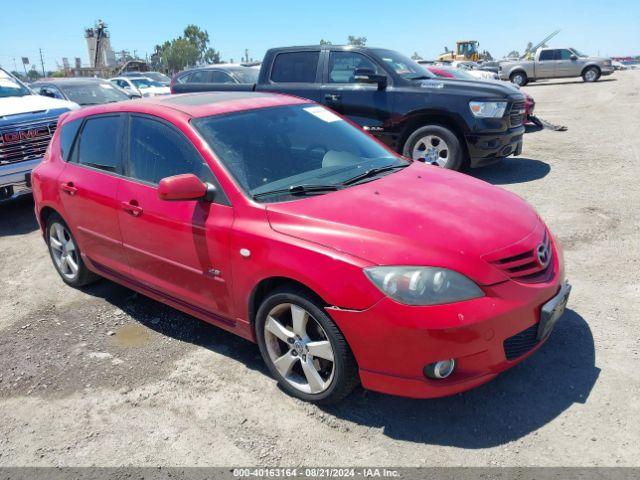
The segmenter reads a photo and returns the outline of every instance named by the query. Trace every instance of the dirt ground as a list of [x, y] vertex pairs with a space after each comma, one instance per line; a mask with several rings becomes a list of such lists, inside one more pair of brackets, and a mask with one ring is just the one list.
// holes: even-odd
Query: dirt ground
[[640, 71], [618, 73], [593, 85], [574, 80], [537, 83], [524, 88], [537, 100], [537, 114], [547, 121], [568, 126], [568, 132], [542, 131], [526, 135], [523, 156], [472, 173], [522, 196], [534, 206], [564, 244], [568, 276], [574, 287], [568, 310], [547, 344], [534, 356], [483, 387], [448, 398], [420, 401], [392, 397], [359, 390], [337, 407], [321, 408], [286, 397], [268, 375], [256, 346], [105, 280], [80, 292], [65, 286], [54, 271], [34, 218], [30, 200], [0, 206], [0, 465], [119, 466], [123, 465], [224, 466], [252, 465], [525, 466], [640, 466], [640, 94]]

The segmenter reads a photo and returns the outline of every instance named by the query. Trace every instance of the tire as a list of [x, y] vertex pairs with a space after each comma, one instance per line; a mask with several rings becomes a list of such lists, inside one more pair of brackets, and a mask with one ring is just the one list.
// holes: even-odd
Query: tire
[[46, 225], [46, 241], [52, 261], [56, 270], [64, 282], [73, 287], [78, 288], [94, 282], [101, 277], [88, 270], [82, 259], [81, 253], [78, 245], [69, 227], [59, 214], [53, 213], [48, 217]]
[[589, 67], [588, 67], [583, 71], [582, 76], [584, 82], [590, 83], [595, 82], [600, 78], [601, 74], [600, 68], [593, 66]]
[[463, 169], [466, 163], [465, 152], [459, 138], [453, 131], [446, 127], [439, 125], [428, 125], [419, 128], [412, 133], [407, 139], [403, 148], [403, 155], [414, 160], [419, 160], [438, 165], [445, 168], [459, 171]]
[[[359, 383], [358, 368], [354, 357], [343, 335], [324, 310], [323, 305], [310, 294], [301, 289], [292, 287], [275, 290], [266, 297], [259, 308], [256, 317], [256, 335], [261, 354], [272, 375], [278, 382], [281, 388], [290, 395], [309, 402], [326, 405], [338, 402], [347, 396]], [[295, 327], [294, 317], [302, 319], [301, 310], [308, 315], [302, 330], [306, 335], [298, 335], [302, 329]], [[323, 357], [311, 355], [315, 350], [310, 345], [323, 346]], [[310, 367], [314, 369], [318, 375], [309, 374]], [[332, 356], [333, 361], [322, 358]], [[327, 356], [329, 346], [332, 354]], [[321, 381], [311, 381], [315, 378]]]
[[513, 72], [509, 77], [511, 82], [519, 86], [525, 86], [529, 81], [527, 76], [525, 72], [521, 71], [516, 71], [518, 72]]

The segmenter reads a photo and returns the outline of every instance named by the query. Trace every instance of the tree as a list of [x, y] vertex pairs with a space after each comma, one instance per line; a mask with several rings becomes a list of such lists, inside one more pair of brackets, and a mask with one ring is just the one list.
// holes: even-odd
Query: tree
[[332, 43], [331, 41], [323, 39], [321, 39], [319, 44], [322, 45], [331, 45]]
[[188, 66], [192, 66], [196, 65], [198, 61], [199, 53], [195, 45], [185, 38], [180, 37], [170, 42], [163, 50], [162, 61], [163, 66], [167, 71], [176, 72], [184, 69]]
[[27, 73], [27, 78], [29, 81], [33, 81], [37, 79], [41, 76], [36, 69], [35, 69], [33, 65], [32, 67]]
[[220, 53], [209, 47], [210, 38], [207, 30], [202, 30], [198, 26], [191, 24], [186, 27], [184, 31], [184, 38], [194, 45], [198, 53], [197, 59], [198, 63], [220, 63]]
[[422, 60], [423, 58], [416, 52], [415, 51], [411, 57], [411, 59], [415, 61]]
[[511, 51], [507, 56], [507, 58], [519, 58], [520, 56], [519, 52], [514, 50], [515, 51]]
[[348, 36], [348, 43], [349, 45], [360, 46], [365, 46], [367, 41], [367, 37], [361, 37], [351, 36], [352, 35]]

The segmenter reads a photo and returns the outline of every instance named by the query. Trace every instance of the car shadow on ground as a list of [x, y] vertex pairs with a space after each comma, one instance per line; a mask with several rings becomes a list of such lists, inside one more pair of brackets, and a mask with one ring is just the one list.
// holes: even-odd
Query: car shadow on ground
[[488, 383], [471, 391], [440, 399], [414, 400], [361, 391], [355, 393], [338, 405], [322, 408], [328, 413], [364, 426], [382, 429], [385, 435], [394, 439], [412, 442], [474, 449], [494, 447], [516, 440], [534, 432], [557, 417], [575, 403], [585, 403], [601, 371], [596, 367], [593, 337], [585, 320], [575, 311], [567, 310], [546, 344], [527, 360]]
[[[379, 394], [359, 388], [339, 404], [320, 408], [336, 417], [364, 426], [382, 429], [385, 435], [394, 439], [413, 442], [467, 448], [486, 448], [505, 444], [532, 433], [554, 419], [575, 403], [585, 403], [601, 371], [596, 367], [593, 337], [586, 321], [574, 310], [567, 310], [549, 339], [534, 355], [489, 383], [473, 390], [446, 398], [417, 400]], [[242, 363], [248, 368], [266, 375], [270, 375], [256, 345], [239, 337], [109, 281], [105, 280], [82, 289], [88, 294], [102, 298], [125, 312], [142, 325], [160, 334], [207, 349]]]
[[496, 185], [503, 185], [528, 182], [538, 180], [544, 177], [549, 173], [551, 169], [550, 165], [542, 161], [533, 159], [518, 157], [508, 157], [495, 164], [470, 170], [468, 173], [472, 176]]
[[7, 236], [27, 234], [38, 229], [38, 225], [34, 211], [34, 205], [32, 197], [28, 196], [5, 202], [0, 203], [0, 237]]
[[[527, 83], [526, 88], [533, 87], [555, 86], [558, 85], [566, 85], [584, 83], [588, 83], [580, 78], [575, 80], [558, 82], [553, 81], [551, 82], [531, 82]], [[601, 78], [595, 83], [614, 82], [618, 80], [615, 78]]]
[[232, 358], [242, 363], [249, 368], [268, 375], [268, 370], [261, 357], [257, 345], [223, 329], [198, 319], [155, 300], [137, 293], [130, 289], [106, 279], [82, 288], [84, 293], [103, 299], [110, 304], [120, 309], [141, 325], [160, 334], [179, 341], [192, 344]]

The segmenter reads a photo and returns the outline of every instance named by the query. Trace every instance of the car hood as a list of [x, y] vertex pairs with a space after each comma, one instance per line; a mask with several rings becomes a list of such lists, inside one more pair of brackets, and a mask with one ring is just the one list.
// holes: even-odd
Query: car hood
[[418, 81], [414, 82], [416, 86], [410, 87], [412, 91], [416, 91], [443, 90], [447, 92], [455, 92], [470, 97], [494, 97], [503, 98], [507, 96], [513, 96], [516, 92], [510, 87], [505, 85], [501, 82], [493, 82], [480, 79], [469, 80], [444, 78], [443, 77]]
[[20, 97], [0, 97], [0, 117], [29, 113], [39, 113], [49, 111], [47, 110], [67, 109], [72, 110], [80, 108], [76, 103], [72, 102], [34, 94]]
[[522, 240], [540, 228], [542, 223], [535, 211], [515, 194], [463, 174], [416, 162], [409, 167], [376, 180], [327, 194], [286, 202], [266, 205], [268, 221], [275, 231], [355, 256], [377, 265], [423, 265], [449, 268], [460, 272], [482, 284], [491, 284], [507, 280], [505, 273], [481, 258], [487, 254], [500, 251]]

